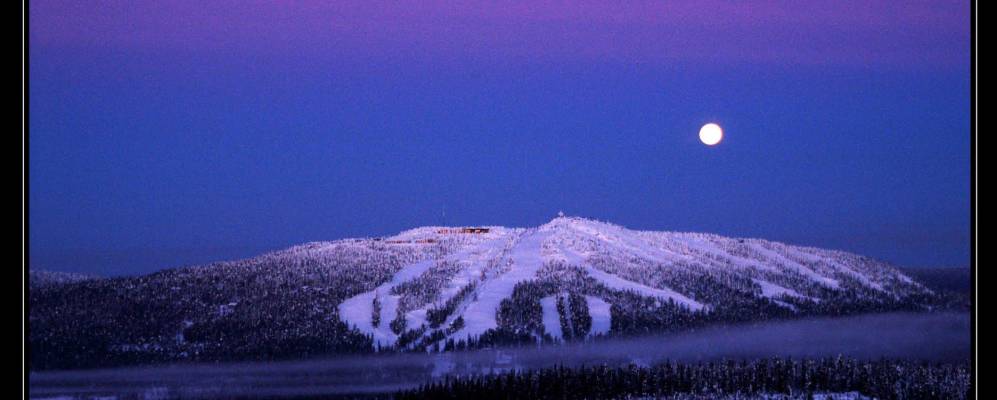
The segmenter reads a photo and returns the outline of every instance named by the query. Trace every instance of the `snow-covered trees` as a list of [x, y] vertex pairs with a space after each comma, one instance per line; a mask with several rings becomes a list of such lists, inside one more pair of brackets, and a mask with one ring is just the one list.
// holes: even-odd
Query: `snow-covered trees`
[[715, 362], [689, 363], [666, 362], [650, 367], [627, 366], [623, 367], [596, 366], [573, 368], [557, 367], [528, 371], [514, 371], [491, 375], [476, 375], [452, 377], [426, 384], [415, 390], [401, 392], [394, 397], [405, 400], [424, 399], [455, 399], [470, 398], [482, 400], [516, 398], [545, 399], [622, 399], [645, 398], [690, 399], [804, 399], [813, 397], [855, 399], [867, 398], [888, 399], [969, 399], [970, 370], [968, 364], [935, 364], [898, 360], [863, 361], [838, 357], [819, 359], [784, 359], [724, 360]]
[[563, 217], [533, 229], [493, 227], [480, 234], [441, 234], [439, 228], [416, 228], [387, 239], [373, 238], [311, 243], [245, 260], [169, 270], [145, 276], [109, 279], [88, 279], [33, 286], [29, 296], [31, 363], [38, 368], [65, 368], [151, 361], [269, 359], [338, 352], [469, 348], [499, 344], [553, 342], [553, 326], [545, 326], [542, 299], [558, 296], [555, 319], [565, 339], [589, 339], [600, 323], [599, 334], [619, 335], [681, 330], [716, 323], [894, 310], [914, 310], [941, 304], [965, 304], [948, 298], [942, 303], [936, 295], [888, 265], [850, 253], [786, 245], [757, 239], [737, 239], [697, 233], [640, 232], [597, 221]]

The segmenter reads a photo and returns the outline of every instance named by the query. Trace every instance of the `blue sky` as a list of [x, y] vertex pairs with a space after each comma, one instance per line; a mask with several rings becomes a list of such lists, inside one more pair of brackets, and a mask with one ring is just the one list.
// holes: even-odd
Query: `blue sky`
[[[899, 10], [890, 2], [862, 2], [803, 7], [795, 3], [678, 3], [668, 7], [638, 1], [619, 10], [607, 4], [463, 7], [445, 4], [285, 3], [92, 2], [33, 1], [30, 37], [30, 251], [32, 267], [106, 275], [139, 274], [165, 268], [247, 256], [308, 241], [389, 234], [412, 227], [431, 224], [532, 226], [544, 223], [560, 211], [641, 229], [701, 231], [849, 250], [906, 266], [968, 265], [969, 255], [969, 90], [968, 3], [919, 1]], [[707, 121], [725, 127], [725, 141], [712, 148], [699, 143], [696, 132]]]

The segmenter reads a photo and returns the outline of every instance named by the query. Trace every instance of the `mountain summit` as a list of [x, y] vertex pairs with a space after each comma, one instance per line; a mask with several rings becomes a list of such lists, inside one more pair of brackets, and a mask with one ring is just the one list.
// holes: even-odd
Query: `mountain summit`
[[[574, 337], [609, 334], [615, 327], [622, 329], [632, 308], [646, 308], [644, 303], [681, 315], [704, 318], [713, 313], [747, 306], [763, 315], [792, 315], [853, 306], [889, 304], [928, 294], [928, 290], [887, 264], [849, 253], [794, 246], [756, 239], [733, 239], [709, 234], [635, 231], [611, 224], [575, 217], [559, 217], [536, 228], [489, 227], [459, 231], [431, 227], [410, 230], [383, 240], [393, 246], [406, 246], [419, 260], [402, 266], [375, 287], [347, 299], [338, 306], [340, 318], [350, 326], [370, 335], [377, 346], [431, 344], [441, 339], [472, 340], [487, 333], [505, 329], [561, 341], [569, 329]], [[580, 329], [571, 322], [580, 322], [589, 329]], [[618, 308], [615, 324], [613, 306]]]
[[[79, 281], [33, 288], [30, 299], [32, 361], [42, 368], [110, 365], [131, 362], [188, 359], [222, 360], [284, 357], [381, 349], [415, 350], [465, 348], [511, 343], [576, 341], [598, 336], [680, 330], [716, 323], [929, 308], [935, 296], [931, 291], [888, 264], [852, 253], [791, 245], [758, 239], [730, 238], [710, 234], [629, 230], [618, 225], [582, 218], [561, 216], [533, 228], [481, 227], [420, 227], [393, 236], [309, 243], [249, 259], [162, 271], [147, 276]], [[73, 361], [59, 354], [80, 354]]]

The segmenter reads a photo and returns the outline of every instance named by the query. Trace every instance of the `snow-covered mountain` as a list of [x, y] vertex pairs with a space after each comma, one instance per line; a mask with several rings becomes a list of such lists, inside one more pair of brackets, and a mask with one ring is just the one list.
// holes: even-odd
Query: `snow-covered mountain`
[[[590, 219], [559, 217], [539, 227], [416, 228], [388, 237], [315, 242], [243, 260], [170, 270], [139, 277], [90, 280], [41, 287], [30, 294], [32, 360], [43, 367], [68, 367], [151, 360], [268, 358], [378, 349], [441, 350], [505, 343], [574, 341], [599, 336], [692, 328], [703, 324], [933, 307], [934, 293], [888, 264], [851, 253], [790, 245], [757, 239], [738, 239], [698, 233], [637, 231]], [[66, 364], [65, 355], [75, 352], [78, 362]]]
[[[856, 302], [893, 303], [931, 292], [889, 265], [850, 253], [794, 246], [756, 239], [732, 239], [709, 234], [635, 231], [606, 223], [581, 218], [559, 217], [539, 227], [526, 229], [487, 227], [487, 233], [451, 233], [436, 227], [414, 229], [386, 239], [392, 245], [436, 250], [417, 261], [403, 265], [389, 279], [374, 288], [346, 299], [338, 307], [340, 318], [350, 326], [372, 336], [375, 345], [395, 346], [402, 335], [418, 333], [401, 344], [435, 343], [437, 339], [472, 340], [503, 325], [503, 303], [517, 303], [518, 297], [531, 297], [539, 303], [542, 328], [528, 333], [563, 340], [565, 330], [578, 331], [571, 323], [572, 306], [585, 309], [580, 317], [589, 329], [579, 335], [606, 335], [613, 329], [613, 304], [628, 304], [634, 297], [674, 308], [676, 312], [702, 315], [727, 306], [725, 297], [735, 302], [753, 301], [781, 308], [789, 315], [820, 308], [822, 303], [840, 301], [845, 293]], [[541, 294], [518, 295], [517, 288], [526, 290], [532, 283]], [[580, 302], [571, 302], [572, 295], [582, 295]]]

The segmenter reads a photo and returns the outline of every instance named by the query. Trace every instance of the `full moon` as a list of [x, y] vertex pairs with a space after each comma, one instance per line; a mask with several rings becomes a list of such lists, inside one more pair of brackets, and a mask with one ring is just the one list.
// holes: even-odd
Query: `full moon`
[[717, 144], [721, 141], [723, 136], [723, 132], [720, 126], [714, 123], [708, 123], [701, 128], [699, 132], [699, 137], [702, 142], [707, 145], [712, 146]]

